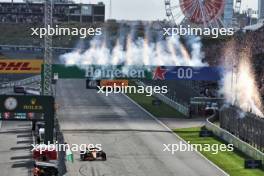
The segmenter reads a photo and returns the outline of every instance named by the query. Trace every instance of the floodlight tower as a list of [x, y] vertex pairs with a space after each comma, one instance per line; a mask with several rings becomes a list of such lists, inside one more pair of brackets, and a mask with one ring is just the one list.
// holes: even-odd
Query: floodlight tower
[[235, 12], [241, 13], [240, 12], [241, 10], [242, 0], [236, 0], [235, 3]]
[[[44, 70], [43, 75], [42, 94], [45, 95], [52, 95], [52, 54], [52, 36], [48, 35], [48, 32], [45, 36], [44, 41]], [[47, 29], [52, 27], [53, 0], [45, 0], [45, 15], [44, 20], [46, 30]]]
[[112, 17], [112, 0], [110, 0], [109, 11], [109, 19], [113, 18]]

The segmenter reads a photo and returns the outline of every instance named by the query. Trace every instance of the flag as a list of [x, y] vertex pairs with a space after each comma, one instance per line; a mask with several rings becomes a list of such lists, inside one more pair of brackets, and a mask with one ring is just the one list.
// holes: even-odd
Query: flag
[[66, 161], [72, 162], [73, 164], [73, 154], [71, 150], [69, 149], [67, 149], [66, 152]]

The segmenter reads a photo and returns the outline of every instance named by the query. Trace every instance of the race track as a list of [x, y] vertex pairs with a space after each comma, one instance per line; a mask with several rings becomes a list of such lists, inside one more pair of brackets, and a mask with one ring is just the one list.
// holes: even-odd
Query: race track
[[74, 151], [74, 163], [66, 162], [68, 172], [66, 176], [175, 176], [210, 176], [225, 175], [225, 174], [195, 152], [178, 152], [173, 155], [167, 152], [163, 152], [164, 147], [163, 144], [177, 144], [181, 141], [166, 128], [141, 109], [125, 96], [121, 94], [111, 95], [107, 97], [103, 94], [99, 94], [94, 90], [89, 90], [85, 89], [85, 80], [59, 80], [56, 87], [56, 100], [59, 105], [58, 114], [58, 119], [66, 142], [70, 144], [102, 144], [103, 149], [107, 155], [107, 161], [80, 162], [79, 157], [79, 153]]

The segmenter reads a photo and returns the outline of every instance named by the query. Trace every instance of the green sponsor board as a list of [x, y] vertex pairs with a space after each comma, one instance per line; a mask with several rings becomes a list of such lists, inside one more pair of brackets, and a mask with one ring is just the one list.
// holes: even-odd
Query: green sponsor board
[[52, 66], [53, 74], [55, 73], [59, 75], [57, 76], [62, 79], [74, 79], [85, 78], [85, 69], [82, 69], [77, 66], [68, 66], [56, 64]]
[[[153, 74], [152, 74], [156, 67], [131, 66], [104, 66], [88, 65], [80, 67], [75, 65], [73, 66], [68, 66], [60, 64], [53, 64], [52, 67], [52, 71], [53, 79], [85, 79], [85, 78], [94, 80], [109, 79], [149, 79], [153, 80]], [[44, 74], [43, 69], [44, 71], [44, 65], [42, 65], [41, 83], [42, 91], [43, 93], [44, 83]]]
[[[153, 78], [153, 70], [157, 67], [125, 66], [101, 66], [89, 65], [80, 67], [76, 66], [67, 66], [59, 64], [54, 64], [52, 65], [53, 75], [57, 75], [59, 79], [81, 79], [85, 78], [102, 79], [151, 79]], [[43, 73], [42, 71], [42, 75], [43, 77]], [[43, 71], [43, 66], [42, 69]]]
[[57, 78], [62, 79], [77, 79], [90, 78], [95, 80], [106, 79], [138, 79], [161, 80], [188, 80], [213, 81], [217, 81], [221, 80], [224, 68], [216, 67], [202, 67], [180, 66], [128, 66], [124, 65], [114, 66], [109, 65], [107, 66], [91, 65], [73, 66], [69, 66], [54, 64], [52, 67], [53, 73]]

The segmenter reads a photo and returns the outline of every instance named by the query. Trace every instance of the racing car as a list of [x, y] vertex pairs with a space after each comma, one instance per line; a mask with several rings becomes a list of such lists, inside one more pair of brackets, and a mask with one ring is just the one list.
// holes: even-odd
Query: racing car
[[97, 160], [106, 161], [106, 153], [104, 151], [97, 148], [86, 148], [86, 150], [85, 151], [81, 151], [80, 154], [80, 160], [83, 161], [93, 161]]
[[41, 162], [35, 161], [34, 164], [33, 173], [32, 171], [33, 175], [34, 176], [57, 176], [58, 174], [58, 167], [56, 163], [48, 162]]

